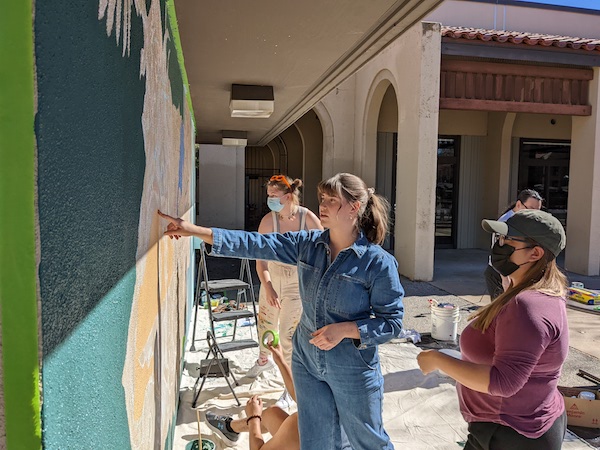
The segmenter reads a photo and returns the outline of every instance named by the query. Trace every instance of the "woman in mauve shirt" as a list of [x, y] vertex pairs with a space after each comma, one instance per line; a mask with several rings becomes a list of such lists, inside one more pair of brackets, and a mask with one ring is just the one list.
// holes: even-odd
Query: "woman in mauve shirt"
[[565, 232], [559, 221], [548, 213], [536, 210], [524, 210], [518, 212], [506, 222], [483, 220], [482, 227], [497, 236], [491, 252], [491, 261], [494, 267], [503, 277], [505, 291], [492, 303], [476, 312], [460, 338], [462, 359], [456, 359], [433, 350], [424, 351], [417, 356], [420, 367], [424, 374], [440, 369], [456, 380], [461, 412], [468, 425], [469, 435], [465, 450], [504, 449], [551, 450], [561, 448], [566, 426], [566, 416], [563, 399], [557, 388], [562, 366], [568, 354], [568, 328], [566, 312], [566, 279], [556, 264], [555, 258], [565, 247]]

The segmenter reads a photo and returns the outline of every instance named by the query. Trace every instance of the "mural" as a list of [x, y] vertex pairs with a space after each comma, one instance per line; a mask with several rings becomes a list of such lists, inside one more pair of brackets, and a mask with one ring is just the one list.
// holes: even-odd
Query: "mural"
[[192, 121], [184, 98], [172, 94], [173, 81], [169, 76], [169, 58], [175, 58], [169, 28], [163, 25], [167, 19], [161, 16], [162, 3], [158, 0], [151, 0], [148, 7], [143, 0], [99, 0], [99, 20], [106, 20], [107, 36], [115, 35], [117, 42], [121, 44], [124, 58], [130, 54], [131, 15], [133, 11], [141, 17], [143, 29], [143, 46], [140, 57], [140, 76], [145, 78], [146, 88], [143, 105], [142, 124], [146, 162], [139, 218], [135, 286], [130, 316], [125, 363], [122, 377], [132, 448], [147, 449], [166, 442], [176, 411], [182, 341], [185, 330], [185, 309], [187, 294], [186, 274], [190, 263], [190, 242], [162, 239], [162, 227], [156, 212], [158, 208], [189, 218], [191, 201], [190, 180], [191, 171]]

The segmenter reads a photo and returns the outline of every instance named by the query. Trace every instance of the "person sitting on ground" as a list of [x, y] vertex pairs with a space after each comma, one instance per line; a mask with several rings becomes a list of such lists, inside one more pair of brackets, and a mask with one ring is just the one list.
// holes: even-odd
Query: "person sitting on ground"
[[[269, 407], [263, 410], [263, 401], [255, 394], [249, 399], [245, 408], [247, 417], [235, 419], [231, 416], [221, 415], [208, 411], [206, 413], [206, 421], [209, 427], [228, 445], [233, 446], [238, 442], [240, 433], [245, 432], [250, 432], [250, 450], [278, 450], [282, 449], [291, 450], [299, 450], [300, 446], [297, 413], [289, 414], [276, 406]], [[269, 343], [268, 348], [273, 355], [273, 359], [279, 368], [283, 378], [286, 390], [295, 402], [296, 398], [291, 369], [285, 359], [281, 345], [273, 346]], [[271, 434], [272, 438], [265, 443], [262, 435], [263, 431]]]
[[566, 427], [566, 414], [563, 397], [556, 387], [569, 349], [569, 337], [565, 299], [567, 280], [556, 264], [556, 258], [566, 245], [565, 233], [560, 221], [550, 214], [539, 210], [521, 210], [505, 222], [485, 220], [481, 224], [485, 230], [495, 234], [495, 244], [491, 251], [494, 268], [508, 280], [508, 289], [493, 302], [475, 312], [460, 338], [462, 361], [434, 350], [422, 351], [416, 359], [424, 375], [439, 369], [457, 381], [457, 389], [461, 413], [468, 424], [469, 436], [464, 450], [518, 449], [537, 450], [557, 450], [561, 449]]
[[[505, 222], [513, 216], [517, 211], [533, 209], [536, 210], [541, 210], [543, 200], [541, 196], [536, 190], [530, 189], [524, 189], [519, 193], [516, 201], [508, 207], [498, 219], [501, 222]], [[490, 260], [484, 274], [488, 291], [492, 301], [504, 292], [503, 281], [501, 275], [494, 269]]]
[[[260, 283], [259, 299], [258, 332], [260, 337], [268, 330], [275, 330], [279, 333], [283, 354], [287, 364], [291, 366], [292, 348], [292, 338], [302, 314], [302, 302], [299, 290], [297, 266], [274, 261], [256, 260], [256, 268]], [[262, 234], [277, 232], [278, 233], [315, 229], [322, 230], [321, 222], [314, 213], [299, 204], [299, 189], [303, 182], [299, 179], [293, 180], [285, 175], [273, 175], [267, 183], [267, 204], [271, 212], [264, 216], [257, 231]], [[267, 348], [261, 342], [259, 356], [254, 366], [246, 373], [247, 377], [254, 378], [264, 371], [274, 367]], [[288, 392], [284, 391], [277, 403], [279, 407], [286, 409], [293, 404]]]

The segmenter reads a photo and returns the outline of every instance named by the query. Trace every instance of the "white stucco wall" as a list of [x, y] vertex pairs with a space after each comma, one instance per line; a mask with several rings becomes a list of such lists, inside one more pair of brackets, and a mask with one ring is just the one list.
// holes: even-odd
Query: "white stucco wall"
[[199, 148], [198, 205], [198, 222], [205, 226], [239, 229], [244, 229], [244, 200], [245, 178], [244, 170], [245, 164], [245, 147], [233, 147], [218, 145], [201, 144]]
[[441, 39], [439, 24], [429, 23], [418, 23], [393, 42], [361, 69], [322, 100], [321, 107], [326, 109], [331, 119], [333, 130], [333, 152], [324, 148], [324, 152], [333, 156], [330, 167], [334, 172], [349, 171], [361, 176], [369, 186], [375, 186], [376, 168], [376, 141], [379, 117], [384, 97], [391, 85], [396, 95], [398, 114], [395, 130], [386, 123], [386, 130], [398, 132], [398, 155], [396, 196], [395, 255], [399, 262], [400, 272], [412, 279], [431, 280], [433, 276], [434, 232], [435, 220], [435, 187], [437, 156], [439, 79], [440, 69]]
[[590, 83], [590, 91], [589, 98], [592, 105], [592, 115], [588, 117], [573, 117], [570, 167], [567, 236], [567, 248], [565, 258], [566, 269], [584, 275], [596, 276], [600, 274], [600, 112], [598, 108], [600, 104], [600, 68], [596, 67], [594, 71], [594, 78]]

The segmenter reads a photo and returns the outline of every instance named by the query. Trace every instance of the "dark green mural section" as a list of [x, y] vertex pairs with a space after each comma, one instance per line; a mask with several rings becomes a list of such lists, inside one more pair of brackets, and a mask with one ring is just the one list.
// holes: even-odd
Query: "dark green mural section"
[[129, 436], [123, 389], [121, 382], [134, 283], [138, 227], [145, 163], [144, 145], [141, 122], [145, 81], [139, 77], [140, 55], [143, 40], [141, 20], [133, 11], [131, 22], [130, 56], [122, 56], [123, 46], [116, 42], [114, 29], [111, 37], [107, 36], [106, 21], [98, 19], [98, 1], [57, 1], [35, 3], [35, 50], [37, 70], [38, 110], [35, 127], [38, 150], [38, 175], [41, 258], [39, 274], [42, 311], [43, 371], [43, 439], [45, 448], [129, 448]]
[[[183, 111], [185, 95], [183, 91], [184, 83], [180, 66], [176, 47], [172, 38], [167, 41], [167, 53], [169, 56], [168, 65], [169, 63], [168, 73], [171, 84], [172, 99], [173, 103], [179, 111]], [[174, 35], [170, 22], [168, 22], [169, 37], [173, 37]]]

